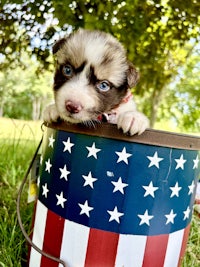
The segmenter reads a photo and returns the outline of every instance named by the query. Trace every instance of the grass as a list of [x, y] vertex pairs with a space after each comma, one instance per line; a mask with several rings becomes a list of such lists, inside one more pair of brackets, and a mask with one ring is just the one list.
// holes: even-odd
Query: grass
[[[30, 122], [7, 119], [0, 119], [0, 198], [0, 267], [24, 267], [27, 256], [27, 245], [22, 234], [17, 221], [16, 208], [17, 191], [27, 168], [42, 135], [40, 122]], [[182, 267], [200, 267], [200, 218], [193, 214], [192, 224], [186, 254], [182, 263]], [[33, 211], [33, 204], [27, 204], [27, 199], [26, 188], [23, 195], [21, 209], [22, 220], [28, 232], [30, 229], [31, 219]]]
[[191, 227], [190, 234], [187, 246], [186, 253], [182, 263], [182, 267], [199, 267], [200, 265], [200, 217], [199, 217], [195, 214], [193, 217]]
[[[27, 246], [18, 225], [16, 211], [16, 201], [18, 189], [27, 168], [41, 136], [40, 123], [20, 121], [4, 119], [0, 119], [0, 187], [0, 260], [0, 267], [19, 267], [24, 266], [27, 252]], [[28, 231], [32, 215], [33, 205], [27, 205], [27, 195], [24, 193], [21, 209], [22, 219]]]

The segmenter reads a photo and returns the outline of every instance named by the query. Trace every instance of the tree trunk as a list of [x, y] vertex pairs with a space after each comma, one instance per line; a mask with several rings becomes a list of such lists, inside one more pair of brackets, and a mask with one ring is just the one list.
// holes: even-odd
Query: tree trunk
[[41, 100], [39, 98], [35, 98], [33, 101], [32, 110], [32, 120], [38, 120], [40, 119], [41, 107]]
[[152, 95], [151, 102], [151, 108], [150, 123], [150, 127], [153, 128], [155, 124], [157, 117], [158, 109], [163, 95], [164, 87], [163, 88], [163, 89], [159, 91], [158, 91], [154, 89], [154, 91]]
[[4, 104], [3, 100], [0, 104], [0, 117], [3, 117], [3, 110]]

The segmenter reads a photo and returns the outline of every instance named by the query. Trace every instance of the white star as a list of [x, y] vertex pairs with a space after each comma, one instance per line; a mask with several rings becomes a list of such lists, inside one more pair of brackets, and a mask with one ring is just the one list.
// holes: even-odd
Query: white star
[[91, 188], [95, 188], [93, 186], [93, 183], [98, 179], [93, 177], [92, 176], [91, 172], [89, 172], [89, 174], [87, 176], [83, 175], [82, 176], [85, 180], [85, 182], [83, 186], [87, 186], [88, 184]]
[[193, 180], [190, 186], [188, 186], [189, 190], [188, 195], [193, 194], [195, 186], [194, 182]]
[[53, 148], [53, 143], [54, 145], [55, 139], [53, 137], [53, 133], [49, 138], [49, 145], [48, 146]]
[[80, 215], [85, 214], [89, 217], [90, 217], [90, 216], [89, 212], [95, 208], [88, 206], [88, 201], [86, 200], [84, 204], [77, 204], [80, 206], [81, 210]]
[[184, 219], [182, 220], [185, 220], [189, 218], [190, 212], [191, 211], [189, 207], [189, 205], [185, 211], [183, 211], [184, 215]]
[[163, 158], [159, 158], [158, 155], [157, 151], [156, 151], [153, 156], [154, 157], [148, 156], [147, 157], [150, 161], [148, 168], [149, 166], [149, 168], [153, 166], [156, 166], [159, 170], [159, 162], [163, 160]]
[[145, 223], [146, 224], [149, 226], [150, 226], [150, 222], [149, 222], [154, 216], [148, 214], [148, 210], [147, 209], [143, 215], [138, 215], [140, 214], [137, 215], [141, 220], [139, 225], [141, 225]]
[[101, 152], [101, 149], [96, 148], [94, 141], [91, 147], [86, 147], [89, 152], [87, 157], [91, 157], [92, 155], [96, 160], [97, 158], [97, 154], [100, 150]]
[[125, 146], [121, 152], [115, 152], [118, 156], [117, 164], [118, 163], [122, 161], [124, 161], [127, 165], [128, 163], [128, 158], [132, 156], [132, 154], [126, 152], [126, 149]]
[[127, 184], [122, 182], [122, 180], [120, 176], [117, 182], [111, 181], [111, 182], [114, 186], [113, 192], [120, 191], [123, 195], [124, 193], [124, 187], [127, 187], [129, 185]]
[[178, 215], [174, 213], [173, 209], [172, 209], [169, 214], [165, 215], [166, 219], [167, 217], [166, 225], [170, 223], [174, 224], [174, 218]]
[[67, 182], [68, 179], [67, 176], [71, 173], [67, 170], [66, 163], [63, 168], [59, 168], [60, 172], [61, 172], [60, 179], [64, 178]]
[[61, 192], [60, 195], [57, 195], [56, 193], [57, 203], [56, 205], [61, 205], [62, 208], [64, 208], [64, 202], [65, 202], [68, 200], [63, 197], [63, 192]]
[[199, 158], [197, 154], [196, 159], [193, 160], [194, 164], [193, 169], [197, 169], [198, 167], [199, 162]]
[[180, 188], [177, 181], [174, 187], [170, 187], [170, 189], [172, 192], [170, 198], [174, 197], [175, 196], [179, 197], [179, 192], [182, 188], [181, 186]]
[[47, 195], [49, 191], [47, 187], [47, 183], [44, 184], [46, 185], [42, 185], [42, 189], [43, 189], [42, 195], [46, 196], [44, 197], [47, 198]]
[[63, 141], [64, 147], [63, 152], [69, 151], [67, 152], [71, 153], [71, 149], [74, 145], [72, 142], [71, 144], [70, 137], [68, 137], [67, 141]]
[[146, 191], [144, 195], [145, 198], [146, 196], [151, 195], [154, 199], [155, 197], [154, 192], [160, 188], [158, 187], [154, 187], [152, 181], [151, 181], [148, 186], [142, 186]]
[[115, 207], [113, 211], [111, 211], [107, 210], [107, 211], [110, 215], [109, 223], [110, 222], [114, 220], [119, 223], [120, 223], [120, 222], [119, 218], [125, 214], [123, 213], [118, 212], [118, 210], [116, 206]]
[[175, 159], [175, 160], [177, 163], [175, 170], [176, 169], [180, 169], [178, 168], [184, 169], [184, 163], [187, 161], [183, 158], [183, 154], [182, 154], [179, 159]]
[[48, 171], [46, 172], [50, 173], [50, 168], [51, 170], [52, 165], [50, 161], [50, 159], [47, 159], [49, 160], [45, 162], [46, 166], [45, 171]]

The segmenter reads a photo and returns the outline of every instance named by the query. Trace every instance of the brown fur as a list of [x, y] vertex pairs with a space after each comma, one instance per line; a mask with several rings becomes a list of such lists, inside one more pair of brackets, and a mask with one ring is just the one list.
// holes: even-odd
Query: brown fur
[[[59, 117], [67, 121], [74, 123], [85, 122], [97, 120], [99, 115], [110, 112], [121, 104], [128, 91], [131, 87], [135, 86], [139, 78], [139, 75], [134, 66], [127, 59], [126, 52], [122, 45], [111, 35], [100, 31], [78, 30], [78, 31], [66, 37], [59, 40], [53, 47], [53, 53], [56, 59], [56, 69], [54, 79], [54, 85], [55, 105], [53, 105], [47, 110], [45, 120], [50, 121], [55, 120]], [[136, 110], [133, 100], [131, 110]], [[125, 106], [130, 108], [130, 104]], [[126, 111], [123, 106], [122, 110]]]

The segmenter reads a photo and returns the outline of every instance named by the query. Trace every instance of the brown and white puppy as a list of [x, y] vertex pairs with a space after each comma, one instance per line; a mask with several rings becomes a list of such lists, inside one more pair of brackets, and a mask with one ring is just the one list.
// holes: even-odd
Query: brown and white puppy
[[112, 35], [98, 31], [91, 31], [81, 29], [67, 37], [61, 39], [54, 45], [53, 50], [57, 63], [54, 80], [54, 91], [55, 103], [47, 107], [44, 113], [44, 121], [49, 122], [58, 120], [58, 118], [73, 123], [84, 123], [87, 125], [93, 124], [93, 122], [99, 120], [104, 113], [109, 122], [115, 123], [125, 133], [129, 132], [132, 135], [137, 133], [140, 134], [148, 127], [148, 120], [145, 115], [136, 110], [136, 106], [130, 93], [129, 89], [136, 85], [139, 77], [138, 73], [132, 64], [128, 62], [125, 51], [121, 44]]

